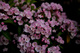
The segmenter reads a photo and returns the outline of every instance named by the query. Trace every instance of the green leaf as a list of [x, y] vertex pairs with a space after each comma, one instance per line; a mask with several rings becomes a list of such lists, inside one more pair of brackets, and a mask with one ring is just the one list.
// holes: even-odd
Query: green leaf
[[31, 10], [34, 10], [34, 6], [31, 6]]
[[35, 3], [38, 1], [32, 0], [31, 1], [31, 3], [29, 4]]
[[21, 33], [21, 26], [18, 26], [18, 34], [20, 37]]
[[27, 0], [27, 4], [28, 2], [30, 5], [31, 0]]
[[9, 34], [10, 33], [6, 31], [2, 31], [3, 36], [7, 38], [7, 39], [11, 41], [11, 39]]
[[2, 22], [7, 23], [8, 23], [12, 24], [16, 26], [16, 24], [12, 21], [14, 20], [8, 19]]
[[12, 1], [14, 0], [11, 0], [8, 2], [11, 7], [12, 7], [16, 4]]
[[62, 46], [58, 46], [62, 49], [64, 48]]
[[58, 36], [62, 35], [62, 32], [60, 32], [59, 31]]
[[10, 6], [12, 7], [16, 4], [14, 3], [10, 4]]
[[20, 2], [21, 2], [21, 0], [17, 0]]
[[15, 23], [10, 19], [6, 19], [8, 20], [2, 21], [5, 23]]

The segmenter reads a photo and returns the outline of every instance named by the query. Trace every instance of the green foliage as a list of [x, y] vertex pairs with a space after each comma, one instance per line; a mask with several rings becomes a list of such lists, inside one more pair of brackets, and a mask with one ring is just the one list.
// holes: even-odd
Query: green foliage
[[62, 46], [58, 46], [62, 49], [64, 48]]
[[14, 22], [10, 19], [8, 19], [2, 22], [6, 23], [10, 23], [13, 24]]
[[15, 4], [13, 1], [15, 0], [10, 0], [8, 3], [12, 8]]
[[38, 1], [32, 0], [26, 0], [25, 2], [29, 4], [31, 4], [36, 2]]
[[14, 25], [15, 26], [17, 25], [12, 21], [14, 20], [8, 19], [2, 22], [7, 23], [9, 23]]
[[35, 3], [38, 1], [32, 0], [31, 0], [30, 4]]
[[9, 34], [10, 33], [6, 31], [2, 31], [3, 36], [7, 38], [7, 39], [11, 41], [11, 39]]
[[57, 34], [59, 36], [63, 34], [64, 33], [60, 32]]
[[31, 6], [31, 10], [34, 10], [34, 6]]
[[18, 35], [20, 36], [22, 31], [21, 30], [21, 26], [18, 26]]

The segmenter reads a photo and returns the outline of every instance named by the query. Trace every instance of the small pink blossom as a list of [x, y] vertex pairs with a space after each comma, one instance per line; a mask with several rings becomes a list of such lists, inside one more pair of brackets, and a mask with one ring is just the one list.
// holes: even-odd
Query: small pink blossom
[[2, 25], [4, 25], [4, 22], [1, 22]]
[[23, 25], [23, 21], [21, 20], [19, 21], [18, 22], [19, 25]]
[[29, 37], [25, 37], [25, 41], [28, 42], [30, 41], [30, 38]]
[[14, 24], [15, 23], [18, 21], [14, 20]]
[[54, 38], [54, 36], [51, 36], [52, 41]]
[[16, 20], [20, 21], [22, 18], [21, 16], [16, 16]]
[[37, 45], [37, 42], [33, 42], [32, 45], [34, 47], [38, 46]]
[[5, 32], [8, 28], [7, 27], [7, 26], [8, 25], [3, 25], [2, 28]]
[[27, 47], [31, 47], [31, 43], [29, 41], [26, 45]]
[[24, 10], [24, 12], [26, 16], [28, 19], [32, 19], [32, 17], [33, 13], [29, 10], [25, 9], [27, 10]]

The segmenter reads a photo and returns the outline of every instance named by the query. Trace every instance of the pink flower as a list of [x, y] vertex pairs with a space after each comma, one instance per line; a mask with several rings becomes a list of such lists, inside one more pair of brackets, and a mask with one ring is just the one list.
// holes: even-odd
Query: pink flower
[[57, 5], [58, 9], [61, 9], [59, 10], [63, 11], [63, 9], [61, 5], [59, 4]]
[[37, 45], [37, 42], [33, 42], [32, 45], [34, 47], [38, 46]]
[[48, 52], [51, 53], [62, 53], [58, 50], [60, 50], [59, 46], [53, 46], [49, 48], [48, 47]]
[[5, 15], [2, 16], [3, 20], [7, 20], [9, 17]]
[[45, 43], [50, 44], [50, 40], [49, 39], [45, 40], [48, 42]]
[[21, 16], [16, 16], [16, 20], [20, 21], [22, 18]]
[[39, 8], [37, 12], [38, 13], [42, 12], [41, 8]]
[[16, 20], [14, 20], [14, 23], [16, 23]]
[[51, 9], [50, 4], [46, 2], [47, 3], [42, 3], [41, 7], [45, 9], [51, 10], [49, 9]]
[[7, 27], [7, 26], [8, 25], [3, 25], [2, 28], [5, 32], [8, 28]]
[[3, 7], [2, 8], [4, 11], [8, 11], [10, 8], [9, 4], [3, 3], [2, 4]]
[[12, 15], [14, 13], [12, 9], [12, 8], [8, 11], [7, 12], [8, 15]]
[[29, 23], [33, 23], [34, 21], [35, 20], [30, 20]]
[[38, 44], [35, 48], [36, 52], [40, 52], [41, 50], [41, 46], [39, 45]]
[[25, 13], [24, 12], [20, 12], [20, 16], [24, 17], [25, 15]]
[[23, 25], [23, 21], [21, 20], [19, 21], [18, 22], [19, 25]]
[[33, 50], [31, 50], [31, 53], [35, 53], [35, 51]]
[[12, 10], [14, 10], [15, 15], [19, 15], [19, 13], [20, 13], [18, 8], [16, 7]]
[[29, 37], [25, 37], [25, 41], [28, 42], [30, 41], [30, 38]]
[[39, 34], [40, 35], [36, 35], [36, 39], [40, 39], [41, 35]]
[[42, 50], [38, 53], [45, 53], [45, 50]]
[[38, 15], [39, 19], [40, 18], [44, 17], [42, 15]]
[[54, 38], [54, 36], [51, 36], [52, 41]]
[[56, 26], [54, 25], [58, 26], [60, 24], [56, 21], [54, 20], [56, 19], [52, 19], [52, 21], [47, 21], [51, 24], [51, 28], [52, 27]]
[[56, 15], [59, 17], [61, 17], [60, 12], [58, 11], [56, 11]]
[[32, 40], [36, 39], [35, 36], [32, 35], [31, 38]]
[[56, 32], [55, 28], [53, 31], [54, 32]]
[[26, 45], [27, 47], [31, 47], [31, 43], [29, 41]]
[[24, 12], [26, 16], [28, 19], [32, 19], [32, 17], [33, 13], [29, 10], [25, 9], [27, 10], [24, 10]]
[[2, 25], [4, 25], [4, 22], [1, 22]]
[[47, 46], [46, 45], [42, 45], [42, 50], [46, 50]]
[[57, 40], [56, 38], [57, 42], [58, 42], [62, 44], [64, 44], [64, 39], [63, 41], [62, 37], [58, 36]]
[[51, 12], [50, 11], [46, 11], [44, 12], [46, 17], [49, 19], [51, 18]]

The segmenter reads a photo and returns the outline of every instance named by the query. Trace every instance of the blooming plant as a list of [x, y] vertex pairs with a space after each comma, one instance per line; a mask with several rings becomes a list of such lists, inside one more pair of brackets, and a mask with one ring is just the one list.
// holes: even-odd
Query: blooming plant
[[[65, 37], [68, 35], [72, 40], [77, 34], [77, 30], [78, 32], [77, 26], [77, 22], [72, 20], [68, 19], [66, 15], [63, 11], [63, 9], [61, 5], [53, 2], [49, 3], [46, 2], [41, 4], [41, 6], [37, 7], [35, 7], [37, 6], [33, 3], [37, 1], [31, 0], [33, 1], [29, 0], [12, 0], [10, 1], [8, 2], [10, 3], [7, 3], [0, 1], [0, 46], [5, 46], [5, 48], [3, 48], [3, 50], [4, 52], [8, 50], [9, 50], [7, 46], [12, 44], [13, 46], [13, 44], [16, 45], [17, 48], [19, 49], [20, 53], [61, 53], [60, 48], [62, 48], [62, 44], [66, 43], [65, 42]], [[67, 42], [69, 42], [68, 40]]]

